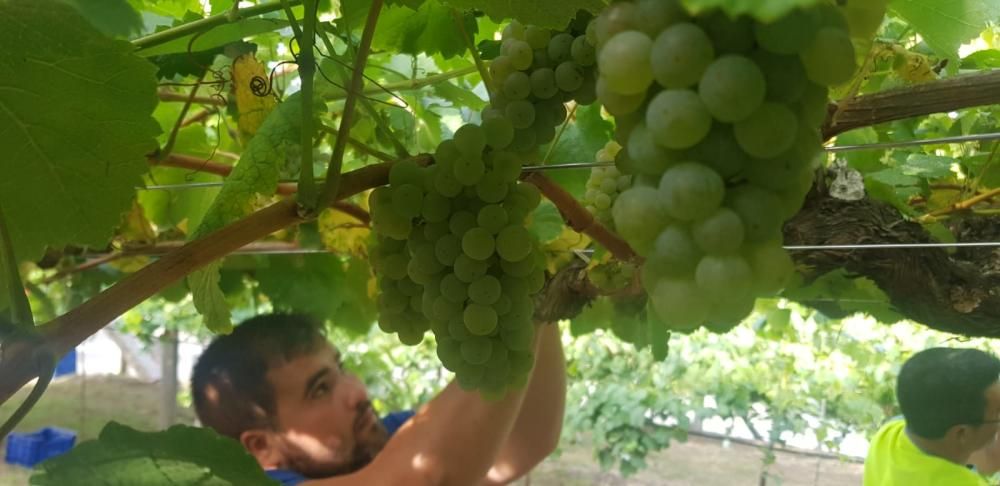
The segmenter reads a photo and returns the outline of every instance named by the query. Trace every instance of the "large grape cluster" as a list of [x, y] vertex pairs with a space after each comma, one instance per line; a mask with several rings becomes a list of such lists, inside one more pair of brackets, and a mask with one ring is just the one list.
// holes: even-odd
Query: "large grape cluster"
[[455, 372], [461, 386], [499, 396], [510, 386], [522, 386], [532, 365], [534, 296], [545, 283], [544, 258], [533, 235], [526, 229], [525, 220], [541, 200], [536, 186], [518, 181], [522, 166], [520, 157], [506, 150], [513, 138], [513, 129], [504, 117], [491, 124], [465, 125], [435, 149], [435, 164], [424, 168], [409, 160], [395, 164], [389, 174], [389, 185], [372, 191], [370, 198], [374, 228], [378, 241], [373, 257], [379, 288], [380, 329], [396, 333], [403, 344], [418, 344], [428, 329], [434, 332], [442, 365]]
[[794, 268], [782, 245], [782, 223], [798, 211], [811, 184], [822, 142], [818, 130], [826, 114], [828, 87], [848, 81], [855, 70], [854, 52], [843, 16], [832, 4], [797, 10], [771, 23], [760, 23], [746, 17], [731, 18], [718, 11], [692, 15], [675, 0], [639, 0], [614, 4], [588, 26], [587, 35], [598, 47], [597, 95], [604, 108], [617, 117], [616, 137], [625, 148], [615, 160], [622, 173], [634, 175], [633, 187], [620, 194], [611, 211], [616, 229], [645, 259], [641, 277], [657, 316], [672, 329], [684, 330], [706, 325], [716, 329], [737, 323], [751, 311], [757, 296], [772, 295], [783, 287]]
[[557, 32], [531, 25], [526, 26], [513, 20], [503, 31], [500, 55], [493, 59], [489, 68], [493, 85], [491, 106], [483, 112], [484, 125], [492, 119], [506, 117], [516, 130], [510, 149], [520, 152], [527, 152], [554, 139], [557, 126], [565, 121], [567, 116], [566, 101], [573, 101], [581, 105], [588, 105], [596, 101], [596, 52], [594, 44], [583, 35], [583, 29], [576, 33], [572, 25], [566, 32]]

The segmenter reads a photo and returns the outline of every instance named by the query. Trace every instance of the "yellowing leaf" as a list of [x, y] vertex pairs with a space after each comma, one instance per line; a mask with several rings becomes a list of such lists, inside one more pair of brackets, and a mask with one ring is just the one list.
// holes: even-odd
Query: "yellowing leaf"
[[131, 210], [124, 215], [122, 227], [119, 232], [119, 240], [124, 243], [150, 243], [156, 241], [156, 232], [145, 215], [143, 207], [136, 201], [134, 201]]
[[334, 252], [347, 254], [361, 258], [365, 258], [368, 254], [367, 249], [371, 231], [369, 227], [354, 217], [341, 211], [333, 209], [326, 209], [320, 215], [318, 221], [320, 235], [325, 247]]
[[253, 136], [276, 105], [276, 101], [270, 91], [269, 75], [262, 63], [256, 59], [253, 53], [248, 53], [237, 57], [232, 66], [232, 78], [238, 114], [238, 126], [241, 137], [244, 143]]

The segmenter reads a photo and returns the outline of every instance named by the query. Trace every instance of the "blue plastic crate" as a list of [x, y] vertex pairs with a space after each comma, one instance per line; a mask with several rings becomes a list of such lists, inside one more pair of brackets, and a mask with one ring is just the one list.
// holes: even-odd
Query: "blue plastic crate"
[[55, 369], [54, 377], [57, 377], [76, 373], [77, 359], [77, 353], [75, 348], [67, 353], [58, 363]]
[[46, 427], [35, 432], [29, 433], [10, 433], [7, 439], [6, 452], [6, 463], [22, 465], [30, 468], [47, 459], [64, 453], [73, 448], [77, 436], [75, 431], [52, 427]]

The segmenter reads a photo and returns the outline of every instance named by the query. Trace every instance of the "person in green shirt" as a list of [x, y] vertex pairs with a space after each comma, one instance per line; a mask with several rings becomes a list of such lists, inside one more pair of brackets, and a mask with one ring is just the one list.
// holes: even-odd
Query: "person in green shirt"
[[898, 376], [896, 392], [903, 418], [891, 420], [880, 428], [872, 440], [864, 469], [864, 486], [980, 486], [990, 484], [968, 464], [973, 453], [993, 445], [1000, 429], [1000, 359], [991, 354], [973, 349], [931, 348], [917, 353], [904, 363]]

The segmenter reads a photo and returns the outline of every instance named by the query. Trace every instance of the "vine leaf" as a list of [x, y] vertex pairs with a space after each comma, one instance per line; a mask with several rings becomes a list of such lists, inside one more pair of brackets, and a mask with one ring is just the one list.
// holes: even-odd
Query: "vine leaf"
[[142, 30], [143, 26], [142, 16], [125, 0], [60, 0], [78, 9], [83, 17], [87, 19], [93, 26], [109, 37], [127, 38], [133, 34]]
[[160, 432], [141, 432], [115, 422], [110, 422], [102, 430], [98, 439], [83, 443], [65, 454], [42, 463], [31, 479], [31, 485], [38, 486], [77, 484], [98, 484], [112, 486], [155, 484], [195, 484], [213, 486], [236, 484], [250, 486], [272, 486], [278, 483], [268, 478], [253, 458], [234, 440], [220, 436], [208, 429], [177, 425]]
[[[250, 213], [257, 195], [274, 195], [279, 179], [279, 163], [287, 158], [287, 151], [299, 146], [301, 125], [301, 103], [298, 95], [291, 95], [271, 112], [249, 143], [198, 227], [192, 235], [192, 239], [200, 238]], [[231, 328], [230, 312], [223, 293], [219, 287], [219, 261], [191, 274], [187, 280], [192, 292], [195, 307], [204, 316], [207, 327], [216, 332], [228, 332]]]
[[794, 9], [812, 6], [820, 3], [825, 0], [682, 0], [683, 5], [693, 12], [699, 12], [719, 8], [731, 16], [749, 15], [761, 21], [768, 22], [778, 19]]
[[0, 144], [6, 152], [0, 167], [0, 205], [5, 209], [16, 255], [21, 260], [40, 259], [47, 246], [60, 247], [69, 244], [94, 247], [106, 246], [123, 213], [129, 209], [142, 176], [148, 169], [145, 155], [156, 149], [155, 137], [161, 129], [151, 115], [157, 103], [155, 66], [134, 55], [130, 43], [108, 39], [91, 26], [72, 6], [49, 0], [0, 2], [0, 73]]
[[939, 55], [957, 61], [959, 47], [965, 42], [979, 35], [986, 26], [988, 20], [1000, 17], [1000, 0], [968, 0], [960, 2], [943, 2], [939, 0], [892, 0], [889, 8], [905, 20], [923, 37], [927, 44]]
[[[447, 5], [463, 10], [478, 10], [483, 12], [493, 19], [499, 21], [503, 19], [516, 19], [523, 23], [536, 25], [542, 27], [556, 29], [563, 29], [576, 15], [579, 10], [584, 10], [596, 13], [600, 12], [608, 2], [601, 0], [574, 0], [552, 1], [547, 2], [535, 0], [444, 0]], [[760, 0], [746, 0], [755, 2]]]

